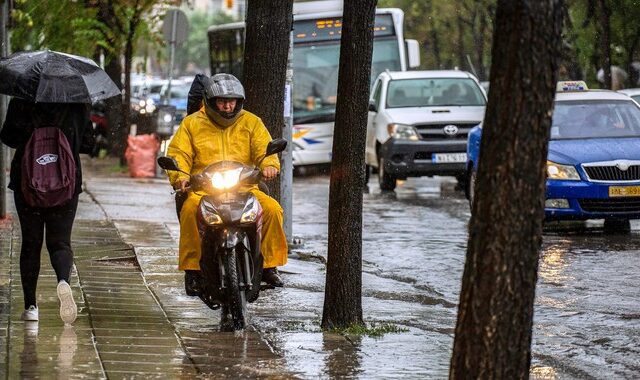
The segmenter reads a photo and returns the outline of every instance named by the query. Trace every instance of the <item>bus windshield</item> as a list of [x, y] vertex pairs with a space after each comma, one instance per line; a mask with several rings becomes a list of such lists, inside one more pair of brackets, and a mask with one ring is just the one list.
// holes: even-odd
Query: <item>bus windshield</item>
[[[295, 77], [292, 97], [295, 123], [329, 122], [334, 120], [337, 91], [340, 46], [339, 41], [332, 41], [327, 43], [310, 45], [306, 44], [295, 45], [293, 52], [293, 69]], [[401, 64], [397, 39], [375, 39], [372, 59], [371, 84], [384, 69], [394, 70], [401, 70]]]

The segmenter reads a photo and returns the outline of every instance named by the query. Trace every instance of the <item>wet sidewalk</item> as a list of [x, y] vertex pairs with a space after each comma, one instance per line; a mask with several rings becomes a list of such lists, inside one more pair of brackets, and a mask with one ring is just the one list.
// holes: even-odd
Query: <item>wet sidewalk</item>
[[[170, 378], [445, 378], [447, 374], [452, 328], [435, 320], [454, 320], [455, 305], [418, 301], [395, 295], [395, 289], [410, 291], [414, 285], [372, 273], [364, 273], [363, 301], [367, 323], [397, 322], [402, 332], [381, 337], [353, 336], [320, 331], [325, 271], [324, 258], [311, 249], [291, 253], [288, 265], [282, 268], [287, 287], [261, 293], [260, 299], [249, 307], [251, 327], [240, 333], [219, 332], [219, 311], [211, 311], [198, 299], [184, 295], [183, 273], [177, 270], [177, 245], [179, 229], [172, 195], [166, 179], [133, 179], [115, 170], [115, 160], [93, 160], [83, 162], [85, 181], [72, 236], [75, 258], [72, 287], [79, 310], [79, 317], [72, 327], [65, 328], [59, 317], [54, 274], [44, 249], [38, 291], [40, 321], [35, 327], [20, 320], [23, 305], [19, 271], [20, 232], [17, 220], [0, 225], [0, 261], [7, 269], [0, 274], [0, 376], [7, 378]], [[307, 225], [303, 216], [297, 226], [310, 238], [326, 233], [324, 216]], [[397, 310], [411, 310], [400, 320], [396, 318]], [[323, 244], [319, 241], [309, 245], [313, 248]], [[322, 210], [310, 210], [318, 216]]]

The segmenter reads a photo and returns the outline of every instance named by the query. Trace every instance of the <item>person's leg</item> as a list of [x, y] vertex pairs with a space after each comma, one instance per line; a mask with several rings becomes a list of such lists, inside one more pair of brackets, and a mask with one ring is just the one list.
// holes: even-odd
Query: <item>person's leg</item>
[[73, 264], [73, 253], [71, 247], [71, 236], [72, 228], [76, 212], [78, 200], [77, 195], [65, 204], [61, 206], [47, 209], [45, 213], [46, 237], [46, 242], [50, 257], [50, 259], [58, 280], [57, 293], [60, 303], [60, 316], [65, 324], [70, 324], [74, 322], [77, 316], [77, 309], [69, 282], [71, 271]]
[[200, 277], [200, 263], [201, 251], [199, 234], [197, 229], [196, 214], [199, 203], [201, 197], [189, 192], [189, 196], [184, 199], [181, 205], [180, 216], [180, 231], [179, 254], [179, 269], [185, 271], [185, 290], [187, 295], [192, 296], [196, 296], [201, 292]]
[[20, 255], [20, 271], [24, 298], [25, 310], [32, 306], [37, 306], [36, 299], [36, 291], [40, 265], [40, 258], [44, 232], [44, 219], [39, 209], [28, 206], [19, 191], [15, 191], [14, 196], [15, 204], [20, 223], [22, 241]]
[[73, 261], [73, 252], [71, 246], [71, 234], [78, 203], [78, 197], [77, 195], [64, 205], [52, 208], [45, 211], [46, 241], [47, 250], [48, 250], [52, 266], [56, 274], [58, 281], [64, 280], [69, 284]]
[[262, 222], [262, 229], [261, 252], [264, 259], [264, 263], [263, 280], [268, 283], [274, 286], [283, 286], [283, 282], [278, 273], [277, 267], [287, 264], [288, 247], [286, 238], [283, 227], [284, 218], [282, 209], [278, 202], [264, 193], [258, 190], [251, 191], [256, 197], [260, 203], [263, 209]]

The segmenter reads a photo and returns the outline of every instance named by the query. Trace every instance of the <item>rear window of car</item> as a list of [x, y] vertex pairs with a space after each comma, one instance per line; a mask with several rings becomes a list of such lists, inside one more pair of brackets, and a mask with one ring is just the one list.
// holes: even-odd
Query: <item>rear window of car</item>
[[617, 100], [575, 100], [571, 101], [556, 101], [552, 122], [551, 135], [551, 140], [565, 139], [588, 138], [631, 137], [640, 137], [640, 108], [633, 101]]
[[476, 82], [474, 80], [466, 78], [430, 78], [428, 79], [411, 79], [393, 80], [388, 83], [386, 108], [414, 107], [451, 106], [485, 106], [485, 98]]

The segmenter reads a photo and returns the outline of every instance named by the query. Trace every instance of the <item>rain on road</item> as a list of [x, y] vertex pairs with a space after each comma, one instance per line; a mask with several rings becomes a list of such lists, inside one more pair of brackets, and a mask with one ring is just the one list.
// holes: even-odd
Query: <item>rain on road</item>
[[[399, 186], [395, 194], [380, 193], [376, 183], [376, 176], [372, 176], [369, 186], [372, 192], [364, 195], [363, 230], [363, 271], [365, 320], [388, 321], [409, 328], [409, 332], [397, 335], [399, 340], [419, 335], [415, 349], [403, 353], [404, 361], [411, 369], [411, 363], [429, 363], [428, 370], [421, 368], [417, 372], [438, 377], [446, 377], [452, 347], [457, 305], [467, 244], [467, 225], [470, 215], [468, 203], [461, 192], [454, 190], [455, 180], [446, 177], [411, 179]], [[604, 235], [601, 226], [594, 222], [581, 227], [566, 230], [546, 229], [540, 263], [534, 317], [532, 378], [634, 378], [640, 373], [640, 312], [638, 306], [640, 275], [640, 234], [638, 224], [632, 223], [632, 233], [628, 235]], [[328, 186], [329, 177], [296, 177], [294, 188], [294, 234], [306, 240], [304, 250], [326, 257]], [[317, 287], [323, 285], [322, 279], [318, 279]], [[402, 368], [396, 363], [393, 368]]]

